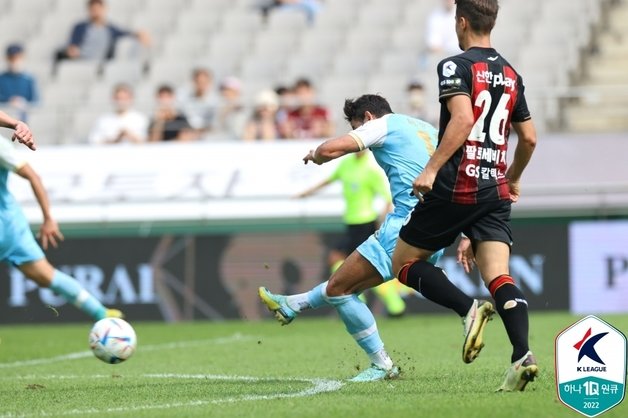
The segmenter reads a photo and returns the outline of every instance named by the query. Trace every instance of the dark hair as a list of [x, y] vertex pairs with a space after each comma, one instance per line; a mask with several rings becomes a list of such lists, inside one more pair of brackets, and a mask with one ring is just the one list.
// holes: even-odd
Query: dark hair
[[274, 90], [276, 94], [280, 96], [288, 93], [292, 90], [286, 86], [280, 85], [276, 87], [275, 88]]
[[169, 94], [174, 94], [174, 89], [170, 85], [164, 84], [165, 85], [160, 85], [157, 90], [157, 94], [159, 95], [164, 93]]
[[383, 96], [372, 94], [367, 94], [361, 96], [356, 99], [349, 99], [345, 100], [344, 109], [343, 108], [346, 120], [350, 122], [354, 120], [363, 120], [365, 112], [369, 112], [378, 118], [393, 112], [387, 100]]
[[456, 0], [457, 7], [456, 12], [456, 17], [463, 17], [468, 20], [473, 31], [483, 34], [488, 34], [494, 28], [499, 8], [498, 0]]
[[311, 88], [313, 87], [311, 82], [309, 79], [305, 78], [300, 78], [296, 80], [296, 81], [293, 88], [296, 89], [302, 87]]
[[100, 5], [104, 6], [104, 0], [88, 0], [88, 6], [96, 5]]

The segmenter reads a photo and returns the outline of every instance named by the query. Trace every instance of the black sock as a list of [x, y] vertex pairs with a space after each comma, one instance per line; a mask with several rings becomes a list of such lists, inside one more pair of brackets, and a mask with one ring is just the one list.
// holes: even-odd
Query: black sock
[[426, 261], [420, 260], [402, 268], [399, 275], [401, 282], [421, 293], [427, 299], [457, 312], [459, 316], [463, 317], [467, 314], [473, 303], [473, 298], [469, 297], [452, 283], [449, 280], [443, 270]]
[[[515, 362], [525, 355], [529, 349], [528, 340], [529, 325], [527, 301], [522, 293], [509, 276], [504, 275], [493, 280], [489, 286], [494, 299], [496, 303], [496, 309], [501, 317], [513, 348], [511, 362]], [[491, 289], [494, 283], [501, 280], [502, 281], [498, 287]]]

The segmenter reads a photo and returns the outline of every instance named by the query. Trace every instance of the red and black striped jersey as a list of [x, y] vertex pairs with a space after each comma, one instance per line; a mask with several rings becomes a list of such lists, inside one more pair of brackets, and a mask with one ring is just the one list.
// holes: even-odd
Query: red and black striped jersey
[[495, 49], [473, 47], [461, 54], [443, 60], [438, 64], [439, 87], [439, 97], [441, 104], [439, 142], [451, 118], [447, 105], [447, 98], [457, 95], [466, 95], [470, 97], [473, 110], [475, 123], [469, 136], [463, 144], [439, 171], [431, 193], [437, 197], [461, 204], [473, 204], [483, 202], [509, 199], [509, 190], [506, 177], [508, 137], [510, 132], [511, 122], [522, 122], [531, 118], [524, 95], [524, 88], [521, 77]]

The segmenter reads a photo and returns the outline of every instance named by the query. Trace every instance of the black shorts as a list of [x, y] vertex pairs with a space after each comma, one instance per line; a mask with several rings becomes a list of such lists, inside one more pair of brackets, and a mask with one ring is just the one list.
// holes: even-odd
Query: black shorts
[[339, 251], [343, 252], [347, 255], [351, 254], [354, 250], [374, 233], [376, 232], [377, 226], [375, 221], [362, 224], [346, 225], [346, 234], [334, 248]]
[[401, 229], [399, 236], [405, 242], [415, 247], [427, 250], [434, 251], [450, 246], [462, 232], [473, 241], [500, 241], [512, 246], [512, 235], [510, 224], [511, 202], [507, 200], [501, 200], [476, 204], [458, 204], [426, 195], [423, 203], [418, 203], [413, 210]]

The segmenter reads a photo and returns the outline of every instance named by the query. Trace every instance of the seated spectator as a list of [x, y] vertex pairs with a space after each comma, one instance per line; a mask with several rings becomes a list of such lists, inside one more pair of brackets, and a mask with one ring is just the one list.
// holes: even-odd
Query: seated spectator
[[294, 110], [290, 111], [286, 120], [281, 126], [282, 138], [301, 139], [324, 138], [333, 135], [333, 127], [330, 121], [329, 112], [326, 108], [317, 104], [314, 89], [310, 81], [306, 79], [300, 79], [295, 84], [293, 89], [297, 106]]
[[89, 142], [96, 144], [129, 143], [143, 143], [147, 140], [148, 119], [144, 114], [132, 109], [133, 103], [133, 92], [130, 86], [124, 84], [120, 84], [114, 87], [113, 94], [113, 112], [104, 115], [99, 118], [92, 129], [89, 135]]
[[271, 0], [263, 4], [261, 8], [264, 18], [266, 18], [271, 11], [288, 11], [293, 10], [305, 13], [307, 19], [310, 24], [314, 22], [317, 14], [320, 10], [321, 6], [320, 0]]
[[211, 72], [204, 68], [196, 68], [192, 74], [192, 86], [180, 90], [178, 96], [178, 100], [181, 109], [192, 127], [200, 134], [205, 133], [211, 130], [213, 124], [218, 100], [213, 91], [213, 76]]
[[224, 79], [220, 85], [220, 97], [216, 120], [215, 133], [217, 139], [239, 139], [243, 137], [244, 126], [246, 123], [246, 116], [242, 103], [241, 94], [242, 86], [240, 80], [232, 75]]
[[197, 139], [198, 135], [193, 130], [185, 116], [177, 110], [174, 89], [168, 85], [161, 85], [157, 91], [157, 107], [156, 112], [149, 126], [149, 140], [153, 142], [179, 140], [177, 141], [189, 141]]
[[121, 28], [109, 22], [107, 18], [105, 0], [88, 0], [88, 20], [76, 24], [73, 28], [69, 43], [65, 48], [57, 53], [57, 59], [83, 59], [103, 61], [114, 57], [116, 44], [120, 38], [130, 36], [135, 37], [142, 45], [147, 46], [150, 42], [148, 34], [142, 31], [133, 32], [127, 29]]
[[279, 107], [277, 111], [277, 121], [280, 126], [286, 122], [289, 113], [294, 109], [295, 105], [295, 99], [292, 88], [281, 85], [274, 90], [278, 97], [279, 103]]
[[413, 80], [408, 85], [406, 90], [407, 94], [407, 102], [403, 113], [413, 117], [427, 121], [428, 117], [424, 87], [422, 83], [417, 80]]
[[244, 141], [273, 141], [279, 137], [277, 121], [277, 112], [279, 104], [279, 100], [277, 94], [272, 90], [266, 90], [259, 92], [256, 98], [253, 113], [245, 127], [243, 137]]
[[455, 0], [441, 0], [441, 5], [430, 13], [427, 19], [425, 37], [426, 41], [426, 45], [428, 52], [440, 56], [445, 56], [457, 54], [461, 52], [455, 28]]
[[6, 49], [7, 70], [0, 75], [0, 103], [7, 104], [14, 110], [18, 119], [26, 120], [29, 107], [37, 103], [39, 98], [38, 88], [34, 77], [23, 70], [24, 55], [24, 51], [22, 46], [18, 44], [12, 44]]

